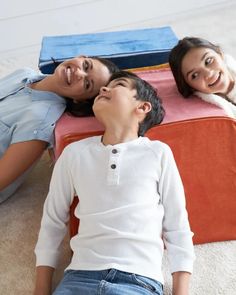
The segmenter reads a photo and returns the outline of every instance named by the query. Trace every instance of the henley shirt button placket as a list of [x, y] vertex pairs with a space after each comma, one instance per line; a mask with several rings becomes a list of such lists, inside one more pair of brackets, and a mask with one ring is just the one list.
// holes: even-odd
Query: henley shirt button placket
[[[118, 152], [118, 150], [116, 149], [112, 149], [112, 154], [117, 154]], [[116, 169], [116, 164], [112, 164], [111, 167], [111, 169]]]
[[119, 153], [118, 152], [118, 150], [116, 149], [112, 149], [112, 153], [115, 154]]
[[120, 155], [118, 150], [114, 148], [110, 152], [110, 157], [109, 161], [110, 165], [110, 168], [108, 172], [108, 183], [111, 185], [117, 185], [119, 182], [119, 174], [118, 163]]

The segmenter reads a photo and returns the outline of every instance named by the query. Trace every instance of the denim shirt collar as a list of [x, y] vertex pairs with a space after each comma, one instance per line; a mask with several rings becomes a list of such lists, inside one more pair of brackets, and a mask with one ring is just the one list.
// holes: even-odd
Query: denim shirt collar
[[53, 92], [41, 91], [35, 90], [27, 86], [29, 84], [40, 81], [49, 75], [41, 74], [37, 74], [34, 72], [30, 72], [22, 70], [19, 70], [4, 78], [0, 80], [0, 101], [3, 100], [10, 95], [16, 94], [18, 92], [23, 89], [24, 89], [25, 92], [29, 93], [29, 94], [34, 92], [34, 95], [31, 96], [32, 101], [37, 100], [42, 96], [42, 98], [43, 98], [64, 102], [65, 104], [65, 98], [62, 97]]

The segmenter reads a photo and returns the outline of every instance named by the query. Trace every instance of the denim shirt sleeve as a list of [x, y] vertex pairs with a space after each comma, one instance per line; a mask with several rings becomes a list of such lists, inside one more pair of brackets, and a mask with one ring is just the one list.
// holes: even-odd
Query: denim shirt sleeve
[[30, 109], [26, 111], [26, 115], [15, 127], [14, 134], [12, 135], [12, 139], [11, 143], [21, 142], [23, 138], [24, 141], [35, 140], [42, 140], [48, 142], [51, 148], [54, 144], [54, 129], [57, 121], [63, 113], [65, 108], [65, 104], [64, 101], [58, 102], [52, 101], [36, 101]]
[[65, 110], [66, 104], [65, 99], [51, 92], [41, 91], [37, 91], [27, 87], [27, 83], [43, 79], [46, 75], [38, 75], [33, 69], [23, 69], [15, 72], [0, 80], [0, 157], [10, 145], [14, 143], [32, 140], [42, 140], [48, 142], [51, 147], [53, 144], [53, 134], [56, 122]]

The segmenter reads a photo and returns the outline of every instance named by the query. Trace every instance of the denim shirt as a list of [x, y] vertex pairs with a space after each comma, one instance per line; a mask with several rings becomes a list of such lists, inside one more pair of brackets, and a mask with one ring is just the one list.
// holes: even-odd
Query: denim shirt
[[[34, 90], [27, 86], [30, 83], [36, 82], [43, 79], [47, 76], [40, 74], [29, 68], [23, 68], [25, 69], [18, 70], [0, 80], [0, 158], [1, 158], [9, 146], [14, 143], [33, 140], [41, 140], [47, 142], [49, 146], [53, 145], [54, 138], [53, 133], [56, 122], [64, 112], [66, 105], [65, 99], [52, 92]], [[13, 193], [22, 182], [31, 169], [30, 167], [24, 174], [19, 177], [16, 181], [0, 192], [0, 203]]]
[[48, 142], [51, 147], [53, 144], [53, 133], [56, 122], [64, 112], [66, 105], [65, 99], [52, 92], [34, 90], [27, 86], [27, 84], [42, 80], [47, 75], [38, 74], [33, 70], [29, 68], [23, 68], [25, 69], [18, 70], [0, 80], [0, 158], [11, 143], [34, 140], [40, 140]]

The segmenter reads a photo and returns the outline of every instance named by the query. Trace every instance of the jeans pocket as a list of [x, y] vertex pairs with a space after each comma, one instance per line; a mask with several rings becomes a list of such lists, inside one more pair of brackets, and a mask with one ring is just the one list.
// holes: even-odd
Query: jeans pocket
[[154, 294], [161, 295], [163, 295], [163, 287], [161, 283], [153, 279], [148, 278], [140, 275], [134, 274], [132, 274], [132, 278], [135, 283], [149, 291]]
[[67, 279], [69, 277], [73, 277], [74, 273], [76, 273], [76, 270], [70, 269], [68, 269], [64, 271], [64, 280], [66, 278]]

